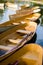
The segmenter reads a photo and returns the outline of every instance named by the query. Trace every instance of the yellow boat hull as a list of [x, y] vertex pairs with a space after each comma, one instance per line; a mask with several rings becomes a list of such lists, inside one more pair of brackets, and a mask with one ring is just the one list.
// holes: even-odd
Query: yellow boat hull
[[[14, 52], [11, 53], [11, 55], [9, 54], [9, 56], [2, 60], [0, 60], [0, 65], [8, 65], [8, 64], [12, 64], [15, 63], [17, 61], [19, 62], [19, 65], [24, 65], [24, 63], [26, 63], [26, 65], [29, 65], [29, 63], [31, 64], [30, 62], [31, 62], [31, 59], [29, 60], [30, 62], [27, 61], [26, 58], [29, 59], [29, 58], [26, 57], [26, 53], [28, 57], [29, 53], [33, 56], [35, 54], [35, 56], [37, 56], [37, 58], [38, 59], [36, 63], [35, 60], [33, 60], [34, 63], [31, 63], [35, 65], [38, 65], [39, 64], [39, 65], [42, 65], [42, 48], [38, 45], [37, 44], [28, 44], [24, 46], [14, 53]], [[37, 47], [37, 50], [36, 50], [36, 47]], [[31, 53], [31, 52], [33, 52]], [[40, 49], [40, 50], [39, 50]], [[38, 51], [39, 50], [39, 51]], [[28, 53], [28, 54], [27, 53]], [[31, 58], [31, 57], [30, 58]], [[23, 62], [24, 61], [24, 62]]]

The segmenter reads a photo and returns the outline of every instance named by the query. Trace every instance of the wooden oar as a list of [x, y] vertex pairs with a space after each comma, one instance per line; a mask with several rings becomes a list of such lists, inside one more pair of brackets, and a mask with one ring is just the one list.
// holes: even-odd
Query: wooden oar
[[0, 49], [6, 50], [10, 50], [14, 47], [12, 46], [13, 47], [8, 46], [0, 45]]

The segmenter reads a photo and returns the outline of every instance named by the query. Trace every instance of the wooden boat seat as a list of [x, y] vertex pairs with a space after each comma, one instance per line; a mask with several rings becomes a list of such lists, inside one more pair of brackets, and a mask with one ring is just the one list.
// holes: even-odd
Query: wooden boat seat
[[0, 45], [0, 49], [6, 50], [10, 50], [15, 46], [10, 46]]
[[11, 23], [14, 25], [25, 24], [27, 22], [23, 21], [20, 21], [22, 22], [17, 22]]
[[23, 34], [30, 34], [32, 32], [30, 31], [20, 29], [15, 32], [17, 32]]
[[27, 23], [23, 20], [23, 21], [20, 22], [23, 24]]
[[14, 44], [15, 45], [19, 44], [22, 39], [15, 39], [17, 40], [12, 39], [8, 39], [9, 42], [13, 44], [12, 45]]
[[19, 23], [18, 23], [15, 22], [11, 24], [15, 25], [19, 25], [21, 23]]

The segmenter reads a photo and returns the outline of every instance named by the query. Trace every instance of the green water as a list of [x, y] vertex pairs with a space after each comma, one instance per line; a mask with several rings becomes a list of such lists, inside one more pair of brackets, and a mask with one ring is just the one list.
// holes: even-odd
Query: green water
[[[34, 37], [31, 41], [32, 43], [33, 41], [36, 42], [37, 44], [41, 44], [39, 45], [43, 46], [43, 5], [41, 5], [40, 4], [41, 10], [40, 14], [41, 12], [41, 16], [39, 20], [38, 26], [36, 31], [36, 35]], [[9, 15], [11, 15], [15, 13], [16, 13], [16, 11], [9, 9], [6, 7], [5, 6], [4, 10], [0, 10], [0, 23], [1, 25], [4, 21], [5, 22], [9, 20]], [[33, 7], [33, 4], [32, 5]], [[35, 6], [36, 6], [36, 5], [35, 4]], [[38, 22], [38, 21], [37, 20], [37, 22]], [[36, 37], [36, 38], [35, 39], [35, 37]], [[36, 41], [34, 41], [34, 40], [35, 40]]]

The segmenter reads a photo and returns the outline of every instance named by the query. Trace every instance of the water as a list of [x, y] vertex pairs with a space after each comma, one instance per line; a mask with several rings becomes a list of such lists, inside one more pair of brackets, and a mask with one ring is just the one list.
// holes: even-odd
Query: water
[[0, 24], [5, 23], [3, 22], [9, 21], [9, 15], [11, 15], [17, 13], [13, 10], [7, 8], [7, 7], [3, 10], [0, 10]]
[[0, 56], [1, 56], [7, 52], [7, 50], [2, 50], [1, 48], [0, 52]]
[[[43, 46], [43, 8], [41, 12], [42, 15], [41, 15], [39, 23], [37, 28], [36, 33], [34, 37], [31, 41], [32, 43], [34, 41], [36, 43], [42, 46]], [[0, 23], [1, 25], [4, 21], [5, 22], [9, 20], [9, 15], [15, 14], [16, 12], [16, 10], [13, 10], [7, 8], [7, 7], [5, 8], [3, 9], [5, 10], [0, 10]], [[43, 6], [42, 5], [42, 7], [43, 7]], [[38, 22], [38, 21], [37, 20], [37, 22]]]

